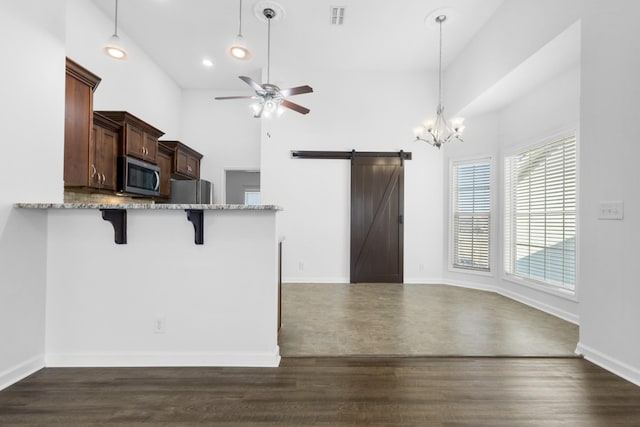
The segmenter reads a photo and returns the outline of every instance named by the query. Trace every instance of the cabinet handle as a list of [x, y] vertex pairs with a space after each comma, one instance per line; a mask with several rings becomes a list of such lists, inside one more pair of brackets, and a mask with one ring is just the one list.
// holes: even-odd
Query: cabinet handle
[[188, 172], [192, 172], [192, 170], [191, 166], [187, 166], [187, 168]]
[[106, 182], [106, 178], [104, 174], [102, 174], [102, 183], [104, 184]]
[[[94, 179], [95, 179], [95, 177], [97, 173], [97, 171], [94, 165], [92, 163], [91, 167], [92, 169], [91, 178]], [[99, 175], [98, 178], [99, 180]]]

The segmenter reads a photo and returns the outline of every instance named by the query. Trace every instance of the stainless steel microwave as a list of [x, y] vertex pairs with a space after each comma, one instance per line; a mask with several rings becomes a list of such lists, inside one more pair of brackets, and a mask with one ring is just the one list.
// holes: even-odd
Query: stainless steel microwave
[[118, 163], [118, 188], [122, 193], [150, 196], [158, 196], [160, 193], [160, 167], [129, 157], [121, 157]]

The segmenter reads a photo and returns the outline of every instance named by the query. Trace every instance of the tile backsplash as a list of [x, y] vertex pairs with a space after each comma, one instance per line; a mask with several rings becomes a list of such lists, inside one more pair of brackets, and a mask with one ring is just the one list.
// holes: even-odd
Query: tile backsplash
[[139, 203], [137, 204], [150, 203], [150, 204], [155, 202], [153, 200], [146, 198], [140, 198], [128, 196], [123, 196], [104, 194], [76, 191], [65, 189], [64, 194], [64, 203], [75, 203], [108, 204]]

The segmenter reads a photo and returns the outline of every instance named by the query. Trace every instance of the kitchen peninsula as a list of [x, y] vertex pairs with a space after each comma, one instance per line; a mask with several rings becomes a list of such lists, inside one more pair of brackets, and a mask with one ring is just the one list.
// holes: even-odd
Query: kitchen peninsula
[[[111, 204], [19, 203], [14, 208], [39, 212], [47, 224], [47, 259], [46, 366], [278, 366], [280, 358], [277, 340], [278, 304], [278, 237], [276, 223], [277, 206], [138, 204]], [[107, 210], [125, 212], [126, 244], [114, 244], [114, 227], [101, 218], [100, 211]], [[184, 212], [201, 212], [202, 244], [194, 244], [195, 223]]]

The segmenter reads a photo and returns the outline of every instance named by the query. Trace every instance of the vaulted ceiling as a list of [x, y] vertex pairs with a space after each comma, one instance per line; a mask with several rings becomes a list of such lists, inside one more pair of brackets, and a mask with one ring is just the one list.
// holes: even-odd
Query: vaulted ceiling
[[[445, 66], [463, 49], [501, 4], [504, 0], [399, 0], [394, 2], [379, 0], [274, 0], [285, 11], [281, 19], [272, 21], [272, 40], [271, 59], [272, 69], [351, 70], [419, 70], [436, 69], [438, 56], [438, 27], [427, 17], [442, 8], [450, 18], [444, 27], [444, 62]], [[242, 87], [242, 82], [236, 78], [241, 74], [257, 75], [266, 62], [267, 40], [267, 24], [256, 16], [273, 0], [243, 0], [243, 35], [253, 53], [252, 59], [247, 62], [232, 59], [225, 51], [238, 31], [239, 17], [239, 0], [119, 0], [119, 29], [124, 42], [129, 38], [137, 44], [183, 88], [196, 89]], [[330, 11], [332, 6], [345, 6], [344, 24], [340, 26], [330, 25]], [[114, 15], [115, 0], [92, 0], [111, 20]], [[204, 67], [201, 62], [204, 57], [212, 59], [215, 65], [211, 68]]]

